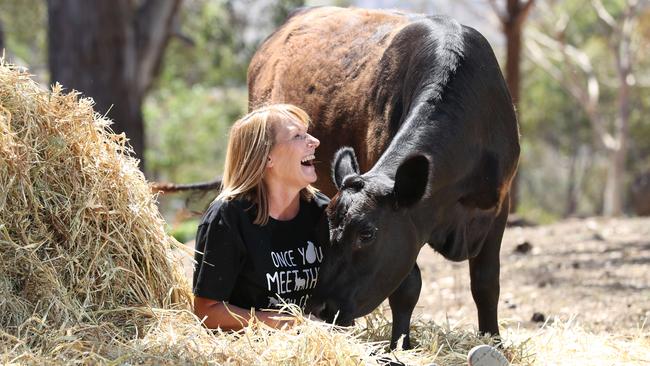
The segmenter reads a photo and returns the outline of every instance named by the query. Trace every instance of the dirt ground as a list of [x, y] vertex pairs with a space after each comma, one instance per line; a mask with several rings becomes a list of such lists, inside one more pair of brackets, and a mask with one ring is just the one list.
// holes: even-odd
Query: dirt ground
[[[589, 218], [567, 220], [552, 225], [529, 227], [513, 227], [506, 229], [501, 251], [501, 292], [499, 308], [499, 317], [502, 327], [536, 329], [544, 323], [532, 320], [534, 313], [542, 314], [544, 319], [551, 322], [557, 317], [563, 321], [574, 319], [587, 331], [627, 334], [642, 327], [650, 333], [650, 218], [623, 218], [619, 219]], [[418, 260], [423, 279], [423, 285], [415, 316], [441, 324], [446, 323], [469, 330], [477, 327], [476, 310], [471, 294], [467, 262], [455, 263], [446, 260], [426, 245], [420, 253]], [[191, 278], [191, 264], [187, 258], [184, 262], [186, 275]], [[531, 249], [525, 253], [517, 250], [518, 246]], [[193, 241], [186, 245], [193, 250]]]
[[[498, 316], [505, 327], [534, 329], [544, 323], [532, 321], [534, 313], [540, 313], [548, 322], [558, 318], [564, 321], [573, 318], [589, 331], [625, 334], [640, 330], [650, 332], [650, 218], [625, 218], [619, 219], [590, 218], [586, 219], [572, 219], [546, 226], [507, 228], [501, 250], [501, 292]], [[423, 287], [416, 313], [426, 319], [432, 319], [437, 323], [448, 322], [469, 330], [477, 326], [475, 305], [470, 294], [468, 262], [454, 263], [447, 261], [428, 247], [424, 247], [418, 259], [423, 278]]]

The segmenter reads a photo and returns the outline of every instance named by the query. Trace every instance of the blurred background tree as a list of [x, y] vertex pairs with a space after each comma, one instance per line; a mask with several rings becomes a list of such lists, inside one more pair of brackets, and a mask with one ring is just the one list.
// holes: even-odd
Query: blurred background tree
[[4, 43], [4, 33], [2, 23], [0, 20], [0, 50], [3, 50], [5, 48]]
[[[146, 100], [144, 109], [147, 133], [147, 175], [151, 180], [178, 183], [189, 183], [212, 180], [221, 175], [225, 154], [228, 129], [235, 120], [247, 111], [247, 94], [246, 75], [248, 64], [258, 44], [276, 28], [294, 8], [304, 5], [304, 1], [288, 0], [250, 1], [212, 1], [184, 1], [180, 17], [179, 36], [173, 37], [156, 87]], [[204, 208], [215, 192], [196, 192], [187, 194], [167, 195], [160, 198], [163, 211], [176, 214], [169, 220], [180, 222]], [[191, 225], [179, 225], [179, 236], [193, 236], [196, 228]]]
[[[563, 119], [563, 123], [577, 131], [586, 120], [594, 137], [590, 148], [598, 152], [597, 157], [606, 161], [597, 165], [606, 178], [598, 184], [602, 188], [601, 197], [590, 200], [599, 203], [594, 210], [605, 215], [622, 215], [631, 176], [628, 166], [635, 164], [627, 159], [632, 145], [638, 145], [630, 139], [631, 124], [638, 124], [632, 115], [633, 105], [637, 104], [634, 94], [643, 93], [643, 88], [637, 81], [635, 72], [642, 72], [639, 50], [641, 44], [649, 42], [637, 36], [638, 19], [647, 9], [647, 0], [610, 1], [607, 8], [598, 0], [591, 0], [586, 3], [582, 1], [547, 1], [542, 5], [535, 27], [530, 29], [527, 47], [531, 60], [562, 88], [574, 106], [582, 110], [584, 118]], [[570, 204], [565, 213], [570, 214], [575, 213], [577, 196], [581, 195], [580, 185], [576, 181], [577, 159], [573, 151], [569, 170], [567, 200]]]
[[[491, 6], [498, 19], [505, 38], [506, 45], [505, 64], [505, 79], [509, 89], [513, 102], [519, 115], [521, 115], [520, 100], [521, 69], [522, 55], [522, 37], [525, 23], [532, 8], [536, 0], [505, 0], [502, 5], [496, 0], [488, 0]], [[518, 172], [513, 179], [510, 194], [510, 212], [515, 212], [519, 203], [519, 175], [522, 174]]]
[[3, 29], [4, 39], [5, 55], [8, 61], [19, 66], [29, 67], [31, 73], [35, 74], [38, 81], [45, 85], [49, 84], [47, 78], [49, 74], [47, 67], [47, 8], [45, 2], [41, 0], [1, 0], [0, 5], [0, 23]]
[[65, 88], [77, 90], [94, 99], [96, 112], [106, 115], [114, 121], [112, 128], [118, 133], [125, 133], [143, 170], [145, 165], [144, 152], [145, 133], [142, 112], [142, 103], [160, 69], [167, 44], [172, 34], [181, 0], [146, 0], [140, 1], [124, 0], [102, 1], [70, 0], [48, 0], [48, 58], [52, 83], [61, 83]]

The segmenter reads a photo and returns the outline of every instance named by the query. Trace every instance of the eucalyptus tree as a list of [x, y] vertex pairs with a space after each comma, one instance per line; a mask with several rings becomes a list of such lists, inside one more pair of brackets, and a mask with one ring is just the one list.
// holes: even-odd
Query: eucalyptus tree
[[[603, 215], [620, 215], [623, 211], [625, 187], [626, 165], [630, 143], [630, 117], [632, 109], [631, 95], [636, 85], [635, 66], [640, 60], [639, 45], [635, 33], [639, 24], [638, 20], [648, 9], [649, 0], [621, 0], [608, 3], [608, 8], [599, 0], [590, 0], [588, 8], [578, 7], [579, 11], [592, 13], [593, 21], [589, 26], [603, 41], [604, 49], [596, 53], [594, 44], [585, 42], [586, 34], [572, 35], [569, 29], [574, 22], [566, 12], [566, 3], [551, 2], [542, 7], [542, 17], [537, 28], [530, 29], [529, 36], [531, 40], [527, 45], [528, 53], [533, 61], [542, 68], [561, 85], [585, 112], [599, 144], [606, 152], [608, 157], [607, 177], [603, 191]], [[603, 99], [603, 89], [607, 89], [606, 94], [614, 94], [613, 98]], [[609, 57], [611, 62], [602, 62], [602, 57]], [[580, 40], [592, 48], [577, 44]]]
[[124, 0], [102, 1], [72, 0], [47, 0], [49, 45], [48, 50], [51, 81], [61, 83], [66, 89], [75, 89], [94, 99], [97, 112], [108, 115], [114, 122], [112, 128], [117, 132], [125, 132], [143, 169], [144, 165], [144, 128], [142, 112], [142, 102], [160, 69], [165, 49], [174, 29], [176, 16], [181, 0], [146, 0], [140, 1]]

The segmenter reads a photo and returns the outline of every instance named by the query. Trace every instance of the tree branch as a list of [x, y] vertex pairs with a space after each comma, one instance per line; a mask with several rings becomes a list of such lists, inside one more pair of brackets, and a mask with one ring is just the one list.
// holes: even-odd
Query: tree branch
[[648, 5], [648, 0], [630, 0], [626, 1], [626, 8], [627, 6], [626, 13], [628, 14], [632, 14], [636, 15], [636, 12], [639, 11], [643, 10], [644, 7]]
[[[615, 149], [619, 143], [607, 130], [599, 109], [600, 86], [588, 56], [584, 52], [569, 44], [555, 40], [534, 29], [527, 30], [529, 42], [526, 47], [530, 52], [533, 61], [541, 67], [566, 90], [573, 96], [589, 117], [590, 121], [602, 144], [608, 149]], [[555, 55], [555, 60], [568, 67], [572, 65], [577, 66], [585, 76], [584, 85], [571, 75], [566, 75], [557, 67], [551, 63], [546, 55]], [[542, 51], [540, 45], [544, 46], [548, 52]], [[560, 50], [560, 58], [554, 50]]]
[[518, 20], [518, 21], [523, 22], [527, 17], [535, 2], [535, 0], [528, 0], [520, 9], [519, 13], [517, 14]]
[[[580, 104], [583, 109], [588, 110], [589, 98], [583, 87], [578, 82], [574, 77], [567, 77], [564, 71], [559, 68], [546, 56], [550, 55], [542, 49], [538, 43], [534, 41], [526, 42], [526, 47], [529, 53], [531, 60], [540, 67], [548, 74]], [[562, 63], [562, 61], [559, 57], [555, 62]]]
[[171, 36], [174, 20], [181, 2], [181, 0], [146, 0], [137, 10], [135, 21], [136, 36], [136, 50], [138, 54], [137, 76], [138, 80], [138, 90], [141, 97], [148, 90], [160, 68], [162, 57], [166, 44]]
[[171, 27], [172, 27], [171, 36], [179, 40], [184, 44], [189, 47], [195, 47], [196, 43], [193, 38], [183, 33], [181, 27], [180, 16], [176, 15], [173, 19]]
[[601, 1], [602, 0], [591, 0], [591, 5], [595, 10], [600, 20], [604, 22], [610, 29], [616, 29], [617, 24], [615, 19], [612, 16], [605, 8]]
[[156, 192], [167, 193], [173, 193], [190, 190], [199, 190], [203, 191], [208, 190], [219, 190], [221, 186], [223, 178], [219, 177], [212, 181], [197, 183], [185, 184], [163, 183], [159, 182], [155, 182], [150, 185], [152, 191]]
[[527, 12], [531, 9], [535, 2], [535, 0], [528, 0], [525, 5], [524, 5], [522, 10], [523, 12]]

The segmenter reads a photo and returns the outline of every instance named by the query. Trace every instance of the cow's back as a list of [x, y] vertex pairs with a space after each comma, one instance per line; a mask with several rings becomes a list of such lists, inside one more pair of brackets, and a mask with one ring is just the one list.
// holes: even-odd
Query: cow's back
[[[311, 132], [322, 141], [317, 153], [317, 170], [319, 177], [318, 185], [328, 196], [336, 192], [329, 178], [330, 161], [339, 146], [353, 146], [357, 152], [362, 171], [368, 170], [382, 151], [368, 151], [368, 141], [373, 140], [372, 146], [385, 147], [389, 138], [388, 129], [381, 126], [387, 124], [385, 114], [378, 114], [371, 97], [373, 81], [376, 77], [379, 62], [386, 48], [397, 33], [410, 22], [409, 17], [401, 13], [371, 10], [325, 7], [304, 10], [289, 18], [286, 23], [266, 40], [254, 56], [248, 69], [249, 109], [272, 103], [290, 103], [300, 106], [309, 114], [313, 121]], [[380, 135], [369, 136], [369, 131], [383, 131]]]

